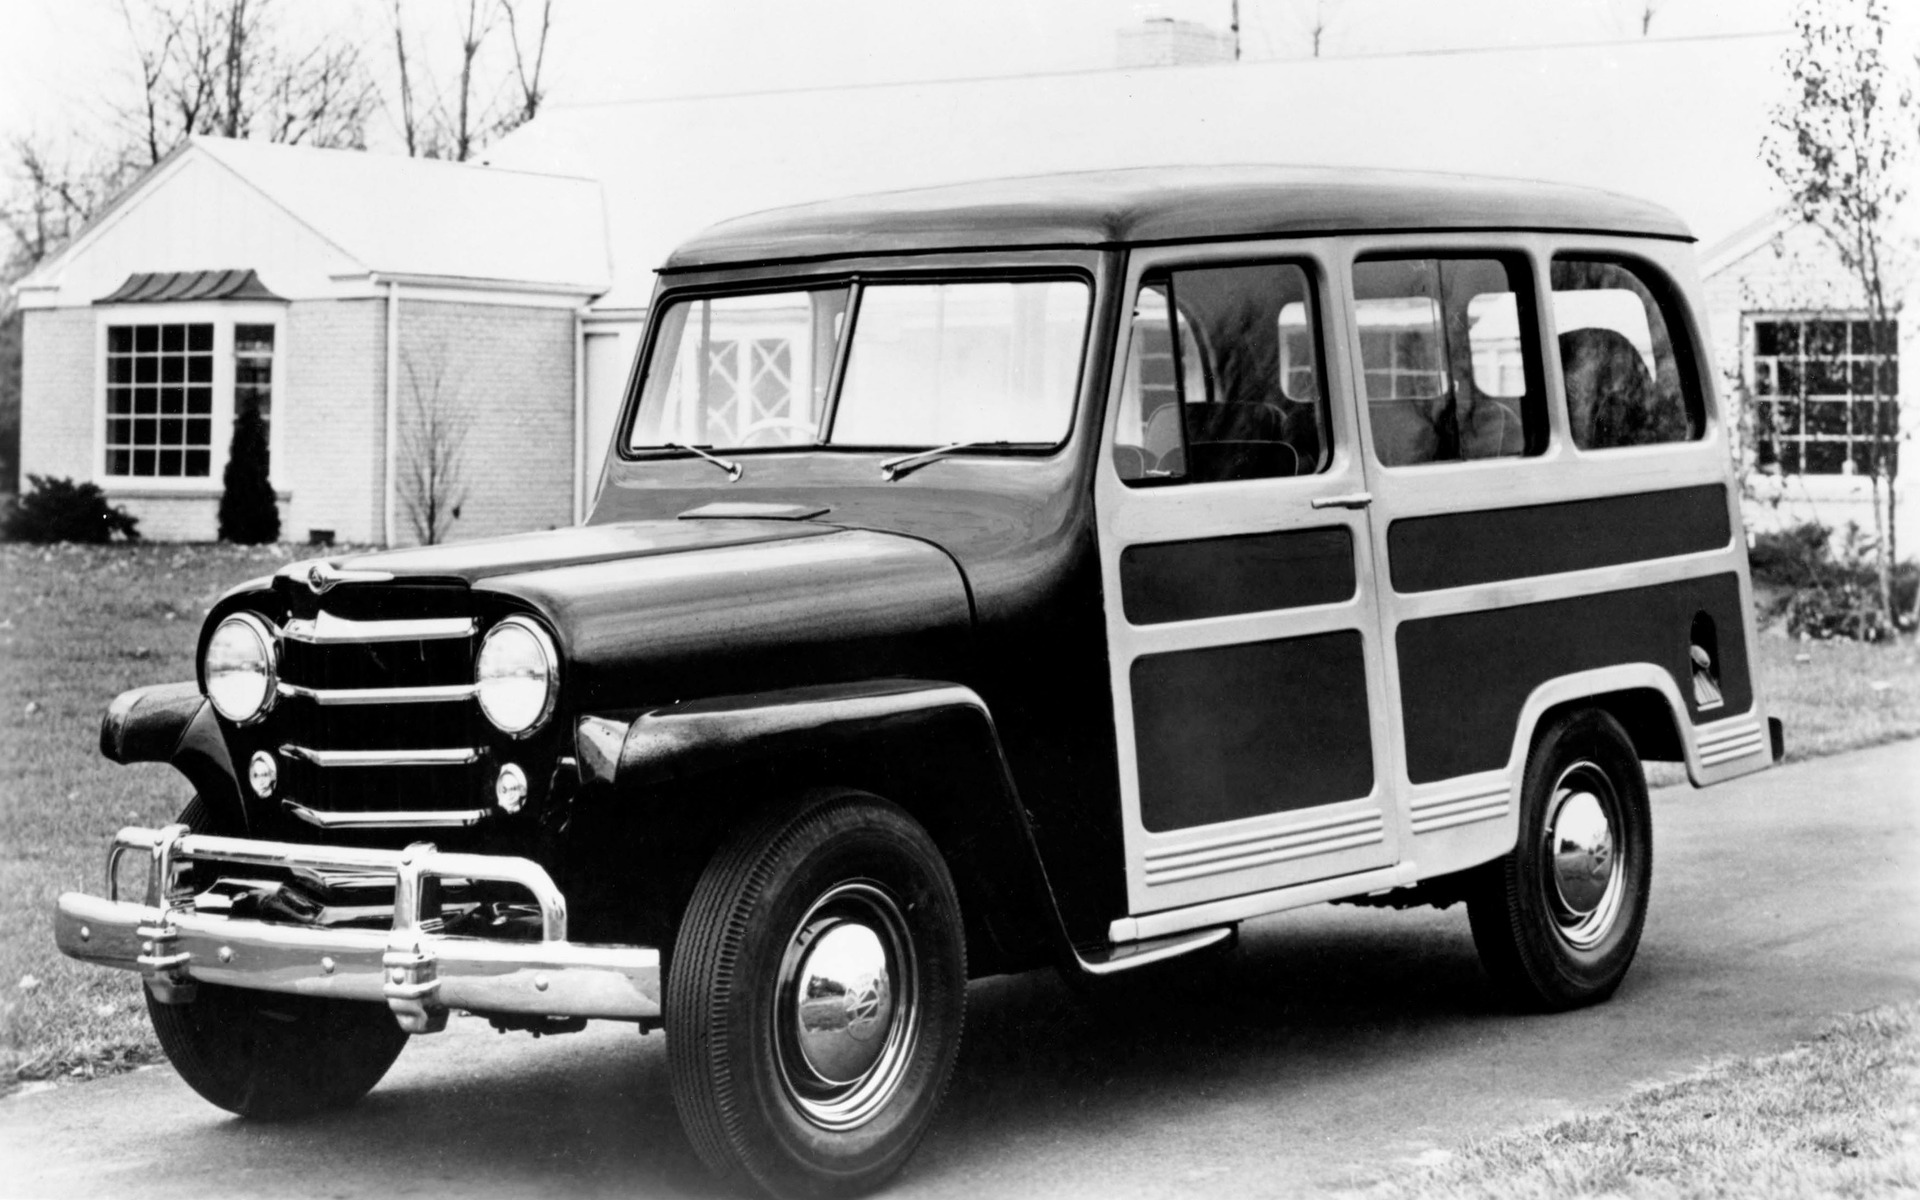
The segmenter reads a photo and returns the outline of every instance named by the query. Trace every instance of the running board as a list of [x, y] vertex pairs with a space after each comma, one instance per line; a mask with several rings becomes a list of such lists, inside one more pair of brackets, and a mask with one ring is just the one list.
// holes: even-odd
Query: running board
[[1106, 976], [1174, 958], [1219, 944], [1232, 936], [1235, 927], [1228, 925], [1146, 940], [1120, 944], [1099, 950], [1083, 952], [1076, 949], [1075, 953], [1081, 970], [1089, 975]]

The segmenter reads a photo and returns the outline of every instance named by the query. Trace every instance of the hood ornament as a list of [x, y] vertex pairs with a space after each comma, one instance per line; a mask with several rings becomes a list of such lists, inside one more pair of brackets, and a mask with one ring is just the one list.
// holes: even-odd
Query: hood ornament
[[331, 562], [323, 559], [302, 563], [295, 563], [283, 569], [282, 574], [291, 578], [302, 579], [315, 595], [322, 595], [338, 584], [350, 582], [389, 582], [394, 578], [390, 572], [367, 570], [349, 570], [334, 566]]

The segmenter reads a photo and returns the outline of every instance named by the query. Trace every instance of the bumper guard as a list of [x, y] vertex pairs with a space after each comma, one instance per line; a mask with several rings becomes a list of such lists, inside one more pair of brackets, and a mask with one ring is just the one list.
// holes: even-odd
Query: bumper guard
[[[192, 834], [183, 824], [156, 830], [131, 826], [118, 832], [107, 859], [107, 899], [69, 891], [57, 901], [56, 941], [66, 955], [95, 964], [141, 972], [157, 1001], [188, 1003], [198, 982], [324, 997], [387, 1003], [402, 1028], [415, 1034], [443, 1029], [450, 1010], [563, 1018], [657, 1020], [660, 1015], [659, 951], [648, 947], [578, 945], [568, 942], [566, 901], [543, 867], [525, 858], [440, 852], [425, 843], [401, 851], [304, 845]], [[395, 884], [391, 930], [310, 926], [234, 918], [195, 911], [193, 895], [177, 886], [177, 869], [191, 860], [260, 867], [392, 874]], [[541, 912], [542, 941], [507, 941], [441, 934], [433, 884], [446, 878], [516, 883], [531, 893]], [[118, 864], [128, 852], [149, 856], [147, 903], [124, 902], [118, 895]]]

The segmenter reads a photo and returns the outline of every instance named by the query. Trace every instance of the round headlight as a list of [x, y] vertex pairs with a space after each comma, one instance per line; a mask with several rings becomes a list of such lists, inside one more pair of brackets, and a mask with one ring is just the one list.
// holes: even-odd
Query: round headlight
[[226, 617], [216, 628], [205, 651], [204, 672], [208, 697], [221, 715], [234, 722], [245, 724], [259, 719], [271, 708], [277, 688], [276, 636], [263, 620], [247, 612]]
[[477, 698], [484, 714], [497, 728], [510, 735], [523, 736], [537, 729], [552, 712], [557, 686], [558, 657], [551, 639], [542, 628], [525, 617], [510, 617], [493, 626], [481, 644], [476, 670]]

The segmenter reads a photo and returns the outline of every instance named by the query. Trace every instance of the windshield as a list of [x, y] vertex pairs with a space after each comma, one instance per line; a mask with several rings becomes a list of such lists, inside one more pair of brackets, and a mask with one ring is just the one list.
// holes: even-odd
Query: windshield
[[[679, 300], [662, 315], [628, 446], [642, 450], [675, 444], [727, 449], [828, 445], [917, 448], [965, 442], [1049, 445], [1062, 441], [1069, 430], [1090, 304], [1089, 287], [1081, 281], [1051, 281], [866, 284], [815, 289]], [[834, 368], [852, 309], [852, 333], [838, 398], [831, 394]]]

